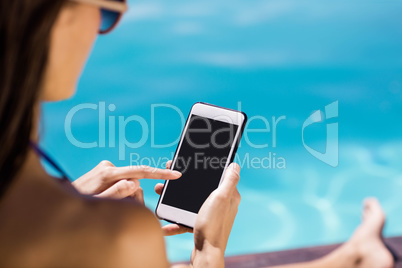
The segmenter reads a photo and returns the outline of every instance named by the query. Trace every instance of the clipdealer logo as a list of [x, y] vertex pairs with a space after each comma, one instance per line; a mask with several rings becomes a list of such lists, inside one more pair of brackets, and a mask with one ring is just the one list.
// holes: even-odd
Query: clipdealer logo
[[325, 111], [318, 110], [314, 112], [307, 118], [303, 124], [302, 129], [302, 140], [304, 148], [313, 156], [317, 159], [333, 167], [337, 167], [339, 163], [339, 139], [338, 135], [339, 129], [338, 122], [326, 123], [326, 139], [325, 152], [321, 152], [312, 148], [306, 144], [305, 139], [304, 133], [306, 128], [314, 124], [321, 123], [338, 117], [339, 110], [338, 105], [338, 100], [332, 103], [325, 106]]
[[[128, 117], [113, 115], [116, 109], [116, 105], [112, 104], [106, 105], [106, 101], [97, 103], [84, 103], [74, 106], [67, 114], [64, 123], [64, 128], [66, 136], [69, 142], [76, 147], [85, 149], [96, 148], [118, 148], [119, 160], [124, 161], [127, 155], [127, 148], [136, 149], [145, 146], [148, 142], [151, 147], [156, 149], [167, 148], [177, 145], [180, 139], [180, 135], [168, 142], [160, 144], [156, 142], [156, 110], [165, 109], [176, 112], [183, 128], [185, 124], [185, 116], [179, 108], [173, 105], [167, 104], [152, 104], [150, 107], [150, 121], [138, 115], [132, 115]], [[255, 169], [257, 168], [274, 169], [286, 169], [287, 166], [285, 157], [278, 154], [275, 151], [278, 146], [278, 128], [288, 119], [285, 115], [269, 118], [259, 115], [250, 116], [244, 132], [244, 141], [248, 146], [254, 150], [240, 155], [236, 155], [236, 161], [242, 165]], [[302, 143], [307, 152], [317, 159], [326, 164], [333, 167], [337, 167], [339, 162], [338, 122], [336, 120], [338, 117], [338, 101], [335, 101], [325, 106], [324, 111], [318, 110], [312, 113], [304, 122], [301, 127]], [[92, 110], [97, 114], [98, 128], [98, 137], [91, 137], [92, 142], [84, 142], [79, 140], [73, 135], [72, 128], [72, 120], [83, 110]], [[305, 138], [305, 130], [311, 126], [320, 123], [326, 123], [326, 138], [325, 151], [321, 152], [307, 144]], [[142, 130], [135, 134], [136, 142], [127, 140], [126, 129], [129, 124], [137, 124]], [[143, 165], [143, 160], [151, 162], [147, 157], [141, 156], [135, 153], [130, 153], [130, 161], [135, 163], [141, 160]], [[269, 148], [273, 149], [259, 156], [255, 155], [257, 149], [267, 149]], [[260, 135], [264, 135], [264, 139], [255, 139], [253, 135]], [[258, 128], [251, 126], [253, 122], [257, 122]], [[271, 143], [267, 140], [265, 135], [271, 136]], [[237, 110], [241, 110], [241, 104], [239, 101]]]

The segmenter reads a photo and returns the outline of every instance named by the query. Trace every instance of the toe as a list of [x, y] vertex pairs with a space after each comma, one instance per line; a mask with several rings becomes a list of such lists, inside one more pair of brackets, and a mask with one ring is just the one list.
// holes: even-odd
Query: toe
[[367, 214], [373, 214], [377, 217], [385, 218], [385, 215], [381, 206], [379, 202], [376, 198], [368, 198], [364, 200], [364, 213]]

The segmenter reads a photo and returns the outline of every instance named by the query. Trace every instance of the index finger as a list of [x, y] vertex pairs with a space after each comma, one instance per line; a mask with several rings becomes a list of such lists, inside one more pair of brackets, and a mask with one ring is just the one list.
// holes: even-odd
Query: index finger
[[177, 179], [183, 175], [180, 172], [173, 170], [162, 169], [145, 166], [129, 166], [123, 167], [115, 168], [113, 177], [118, 180], [121, 179], [128, 179], [130, 178], [141, 179], [145, 178], [150, 179], [169, 180], [173, 180]]
[[229, 166], [225, 171], [224, 177], [222, 182], [220, 186], [218, 188], [222, 193], [231, 194], [236, 188], [240, 178], [240, 167], [237, 163], [233, 163], [229, 165]]

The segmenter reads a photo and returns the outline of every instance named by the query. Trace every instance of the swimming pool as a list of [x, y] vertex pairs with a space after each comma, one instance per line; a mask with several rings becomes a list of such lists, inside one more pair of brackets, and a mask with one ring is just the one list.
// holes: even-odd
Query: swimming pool
[[[244, 138], [239, 151], [239, 161], [249, 158], [265, 159], [264, 168], [244, 164], [239, 190], [242, 195], [242, 201], [227, 249], [229, 255], [251, 253], [338, 242], [347, 239], [360, 221], [361, 202], [365, 196], [377, 196], [389, 216], [385, 235], [402, 235], [402, 159], [400, 155], [402, 151], [402, 3], [398, 1], [331, 1], [269, 0], [251, 1], [230, 0], [193, 2], [176, 0], [165, 2], [156, 0], [144, 1], [130, 1], [131, 9], [118, 29], [110, 35], [99, 38], [74, 98], [64, 102], [45, 105], [43, 145], [61, 164], [72, 178], [77, 178], [105, 158], [120, 166], [130, 164], [130, 154], [145, 159], [169, 159], [176, 148], [174, 141], [181, 131], [180, 111], [186, 116], [194, 102], [202, 101], [237, 109], [239, 105], [252, 118], [258, 118], [250, 123], [249, 129], [262, 128], [269, 122], [271, 131], [248, 133], [248, 143]], [[305, 147], [325, 152], [326, 123], [337, 123], [339, 127], [339, 166], [332, 167], [313, 157]], [[193, 246], [191, 234], [166, 238], [170, 261], [188, 260]], [[304, 129], [304, 145], [302, 138], [303, 124], [313, 111], [318, 110], [335, 101], [339, 102], [338, 117]], [[122, 121], [135, 115], [154, 125], [129, 124], [125, 127], [127, 140], [138, 144], [147, 130], [149, 135], [144, 144], [135, 149], [127, 148], [122, 158], [119, 146]], [[71, 119], [71, 133], [76, 139], [86, 143], [99, 142], [95, 148], [79, 148], [70, 142], [65, 132], [65, 119], [74, 106], [96, 105], [96, 109], [82, 109]], [[159, 198], [153, 191], [154, 181], [142, 181], [147, 205], [153, 210]], [[272, 118], [284, 118], [278, 124], [274, 138]], [[99, 138], [99, 129], [105, 127], [105, 134]], [[164, 148], [156, 148], [155, 144], [170, 144]]]

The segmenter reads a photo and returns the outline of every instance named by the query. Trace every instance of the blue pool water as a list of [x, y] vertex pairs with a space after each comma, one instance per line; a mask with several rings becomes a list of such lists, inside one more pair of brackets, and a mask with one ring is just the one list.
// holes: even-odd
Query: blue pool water
[[[360, 221], [361, 201], [368, 196], [376, 196], [381, 202], [388, 216], [385, 235], [402, 235], [402, 79], [402, 1], [257, 0], [183, 1], [138, 0], [130, 2], [131, 8], [116, 31], [106, 36], [99, 37], [79, 85], [77, 94], [69, 101], [44, 105], [43, 145], [61, 164], [74, 180], [105, 158], [119, 166], [130, 165], [129, 154], [136, 154], [143, 159], [169, 159], [177, 146], [174, 142], [182, 127], [178, 112], [170, 107], [157, 107], [151, 115], [152, 104], [173, 105], [186, 116], [194, 102], [201, 101], [236, 109], [240, 106], [253, 120], [248, 129], [264, 128], [263, 118], [269, 120], [271, 131], [248, 133], [248, 143], [244, 138], [239, 151], [239, 159], [270, 157], [271, 167], [260, 168], [245, 165], [242, 170], [239, 190], [242, 195], [242, 201], [227, 249], [228, 255], [260, 252], [345, 241]], [[339, 123], [339, 165], [333, 168], [313, 157], [303, 146], [302, 135], [303, 122], [315, 111], [335, 101], [339, 102], [339, 116], [304, 129], [305, 144], [321, 152], [325, 151], [326, 123]], [[126, 125], [126, 139], [138, 143], [144, 135], [154, 133], [153, 139], [156, 144], [174, 143], [166, 148], [155, 148], [150, 138], [139, 148], [129, 148], [119, 157], [122, 128], [119, 122], [119, 116], [124, 120], [135, 114], [148, 122], [145, 127], [135, 122]], [[191, 234], [166, 239], [170, 261], [188, 260], [193, 244]], [[69, 142], [64, 128], [66, 116], [72, 108], [84, 103], [96, 105], [96, 111], [88, 108], [76, 113], [72, 120], [72, 134], [78, 141], [88, 142], [99, 141], [96, 148], [80, 148]], [[144, 189], [147, 205], [153, 210], [159, 197], [153, 191], [154, 181], [143, 180], [141, 184]], [[286, 118], [278, 123], [275, 142], [272, 126], [272, 116]], [[105, 106], [105, 121], [98, 119], [103, 102]], [[268, 143], [267, 148], [256, 148], [249, 143], [257, 145]], [[285, 161], [286, 167], [276, 165], [280, 161]], [[105, 128], [99, 140], [99, 130]], [[162, 163], [144, 163], [154, 165]]]

